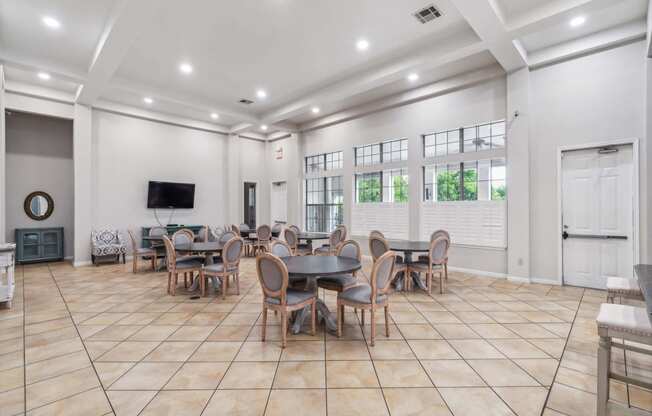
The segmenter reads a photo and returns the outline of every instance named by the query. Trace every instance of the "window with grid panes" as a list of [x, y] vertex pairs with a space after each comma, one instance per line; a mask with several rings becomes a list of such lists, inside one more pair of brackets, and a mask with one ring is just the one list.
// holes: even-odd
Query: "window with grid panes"
[[383, 183], [382, 194], [382, 198], [383, 202], [391, 202], [402, 203], [408, 201], [408, 173], [406, 168], [387, 170], [382, 172], [382, 179]]
[[336, 176], [332, 177], [325, 177], [306, 179], [305, 183], [306, 201], [306, 230], [314, 232], [331, 232], [339, 224], [343, 223], [343, 183], [342, 176]]
[[343, 153], [344, 152], [340, 151], [333, 152], [327, 153], [310, 156], [305, 157], [305, 173], [312, 173], [327, 170], [343, 169]]
[[423, 154], [425, 158], [438, 157], [460, 153], [467, 153], [495, 149], [500, 149], [505, 147], [505, 120], [501, 120], [477, 125], [423, 135]]
[[354, 148], [355, 156], [355, 162], [356, 166], [370, 166], [383, 163], [402, 161], [406, 161], [408, 158], [408, 139], [396, 139], [367, 145], [357, 146]]
[[498, 159], [470, 161], [452, 164], [442, 164], [425, 166], [423, 170], [424, 180], [424, 201], [452, 201], [475, 200], [505, 200], [506, 193], [505, 158], [496, 158]]

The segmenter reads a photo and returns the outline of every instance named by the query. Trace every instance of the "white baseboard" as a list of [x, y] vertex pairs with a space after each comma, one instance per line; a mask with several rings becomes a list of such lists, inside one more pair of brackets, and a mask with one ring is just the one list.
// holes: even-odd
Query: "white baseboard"
[[559, 286], [563, 286], [561, 281], [556, 279], [544, 278], [532, 277], [531, 280], [532, 283], [543, 284]]
[[85, 260], [87, 261], [73, 261], [73, 267], [79, 267], [88, 266], [92, 264], [93, 263], [89, 260]]
[[527, 277], [521, 276], [508, 275], [506, 276], [509, 281], [520, 283], [531, 283], [531, 279]]
[[473, 274], [490, 277], [499, 278], [505, 278], [508, 276], [504, 273], [494, 272], [479, 270], [450, 266], [447, 268], [451, 271], [455, 271], [465, 273]]

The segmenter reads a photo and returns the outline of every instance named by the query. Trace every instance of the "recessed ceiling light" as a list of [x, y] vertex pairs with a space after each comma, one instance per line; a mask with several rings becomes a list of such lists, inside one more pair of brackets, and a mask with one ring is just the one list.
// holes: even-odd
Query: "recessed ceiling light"
[[219, 118], [219, 115], [216, 113], [211, 113], [210, 117], [215, 120]]
[[256, 92], [257, 97], [261, 99], [265, 99], [267, 97], [267, 93], [266, 91], [262, 89], [258, 89]]
[[320, 112], [320, 108], [318, 107], [312, 107], [311, 111], [313, 112], [311, 113], [318, 114]]
[[408, 81], [413, 82], [417, 81], [419, 79], [419, 75], [416, 73], [410, 73], [407, 77]]
[[37, 75], [39, 79], [44, 80], [50, 80], [51, 78], [50, 74], [49, 74], [45, 72], [39, 72]]
[[193, 72], [193, 68], [191, 64], [187, 63], [182, 63], [179, 65], [179, 69], [182, 73], [186, 74], [190, 74]]
[[586, 18], [583, 16], [579, 16], [572, 19], [571, 18], [570, 25], [572, 27], [578, 27], [582, 25], [586, 22]]
[[149, 97], [144, 97], [143, 100], [146, 104], [151, 104], [153, 103], [153, 99]]
[[263, 125], [260, 126], [261, 130], [266, 131], [267, 131], [268, 127], [268, 126], [263, 124]]
[[370, 45], [368, 41], [365, 39], [359, 39], [356, 43], [356, 48], [360, 51], [364, 51], [368, 49]]
[[61, 27], [61, 23], [56, 19], [50, 16], [46, 16], [42, 17], [42, 23], [49, 28], [54, 29], [58, 29]]

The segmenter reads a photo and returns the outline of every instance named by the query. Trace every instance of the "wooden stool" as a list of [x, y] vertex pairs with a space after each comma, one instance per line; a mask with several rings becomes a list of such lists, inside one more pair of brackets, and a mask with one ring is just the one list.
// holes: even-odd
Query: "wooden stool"
[[[632, 345], [625, 344], [625, 341], [631, 341], [643, 344], [652, 345], [652, 327], [647, 310], [645, 308], [626, 305], [612, 304], [602, 304], [597, 320], [599, 343], [597, 363], [598, 367], [597, 412], [597, 416], [606, 416], [609, 396], [609, 378], [650, 389], [652, 389], [652, 384], [644, 381], [620, 374], [611, 372], [611, 350], [612, 346], [620, 349], [632, 351], [643, 354], [652, 355], [652, 351]], [[622, 343], [613, 341], [614, 338], [623, 339]]]
[[636, 279], [615, 277], [609, 277], [607, 280], [607, 301], [610, 303], [614, 303], [615, 296], [621, 298], [620, 302], [622, 303], [623, 298], [643, 300], [643, 296], [637, 280]]

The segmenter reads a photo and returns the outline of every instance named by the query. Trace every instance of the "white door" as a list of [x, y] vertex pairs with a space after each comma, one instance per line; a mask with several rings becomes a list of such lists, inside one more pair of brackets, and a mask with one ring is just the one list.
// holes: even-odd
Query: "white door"
[[277, 223], [275, 222], [287, 223], [287, 182], [272, 182], [271, 197], [270, 199], [271, 203], [271, 210], [270, 208], [272, 224]]
[[563, 278], [564, 284], [586, 287], [605, 289], [607, 276], [633, 277], [633, 156], [632, 145], [623, 145], [599, 149], [589, 149], [563, 152], [562, 157], [562, 198]]

